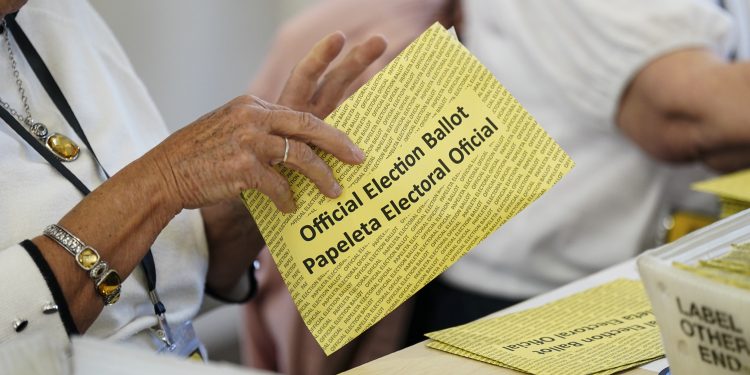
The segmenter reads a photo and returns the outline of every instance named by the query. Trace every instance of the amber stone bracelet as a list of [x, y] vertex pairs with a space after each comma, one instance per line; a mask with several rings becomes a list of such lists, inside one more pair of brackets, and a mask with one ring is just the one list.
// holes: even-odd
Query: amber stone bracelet
[[74, 256], [77, 265], [86, 271], [94, 282], [97, 292], [103, 299], [105, 305], [111, 305], [118, 301], [120, 297], [121, 287], [121, 279], [116, 270], [110, 268], [107, 262], [101, 259], [97, 251], [92, 247], [87, 245], [82, 241], [64, 228], [56, 224], [52, 224], [45, 228], [43, 234], [52, 239], [72, 255]]

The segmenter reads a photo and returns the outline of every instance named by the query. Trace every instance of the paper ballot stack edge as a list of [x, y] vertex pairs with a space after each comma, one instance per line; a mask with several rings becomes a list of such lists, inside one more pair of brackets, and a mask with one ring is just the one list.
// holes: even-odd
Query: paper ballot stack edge
[[714, 259], [731, 251], [731, 244], [750, 242], [750, 210], [746, 210], [688, 235], [674, 242], [644, 253], [638, 259], [638, 268], [654, 311], [661, 332], [664, 348], [673, 374], [750, 374], [750, 302], [750, 291], [715, 281], [675, 267], [674, 262], [695, 266], [700, 260]]

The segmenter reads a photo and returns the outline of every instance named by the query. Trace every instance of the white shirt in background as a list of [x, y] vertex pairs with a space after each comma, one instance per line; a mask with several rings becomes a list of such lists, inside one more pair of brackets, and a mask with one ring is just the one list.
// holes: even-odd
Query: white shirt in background
[[714, 2], [698, 0], [500, 0], [490, 1], [464, 0], [464, 43], [494, 74], [574, 160], [576, 167], [547, 193], [487, 238], [442, 275], [452, 285], [493, 296], [522, 299], [547, 291], [627, 259], [656, 244], [659, 219], [677, 205], [705, 208], [709, 197], [691, 196], [685, 191], [692, 180], [708, 177], [707, 172], [696, 166], [673, 167], [653, 160], [622, 134], [614, 122], [620, 96], [631, 78], [648, 62], [669, 52], [688, 47], [706, 47], [726, 56], [736, 41], [731, 35], [733, 22]]

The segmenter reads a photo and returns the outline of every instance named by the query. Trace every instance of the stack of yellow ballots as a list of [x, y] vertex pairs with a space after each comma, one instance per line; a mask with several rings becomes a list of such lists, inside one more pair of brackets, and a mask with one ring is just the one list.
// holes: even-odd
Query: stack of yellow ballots
[[663, 356], [659, 332], [641, 281], [620, 279], [539, 307], [495, 318], [488, 318], [464, 325], [427, 334], [433, 340], [426, 345], [432, 348], [521, 372], [536, 374], [611, 374], [644, 364]]
[[693, 189], [717, 195], [721, 203], [721, 218], [727, 217], [744, 210], [750, 208], [750, 169], [741, 171], [709, 180], [700, 182], [693, 185]]
[[700, 276], [705, 277], [724, 284], [735, 286], [741, 288], [750, 290], [750, 243], [732, 244], [732, 250], [726, 254], [717, 258], [705, 260], [700, 260], [697, 265], [688, 265], [683, 263], [675, 262], [674, 266]]

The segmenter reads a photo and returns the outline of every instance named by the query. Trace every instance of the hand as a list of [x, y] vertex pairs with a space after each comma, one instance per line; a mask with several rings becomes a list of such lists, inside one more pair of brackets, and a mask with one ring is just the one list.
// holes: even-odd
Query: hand
[[623, 96], [617, 118], [619, 127], [642, 148], [657, 159], [673, 162], [680, 162], [698, 160], [719, 171], [733, 171], [750, 166], [750, 108], [747, 104], [747, 99], [750, 95], [750, 63], [726, 63], [709, 51], [698, 49], [691, 49], [677, 52], [664, 56], [650, 63], [638, 73]]
[[307, 176], [328, 197], [338, 197], [342, 189], [333, 177], [331, 169], [312, 149], [308, 144], [318, 147], [347, 163], [358, 164], [364, 160], [364, 153], [342, 132], [326, 124], [314, 115], [326, 116], [337, 104], [352, 81], [385, 50], [385, 40], [377, 36], [355, 48], [318, 83], [319, 78], [341, 51], [345, 41], [343, 34], [335, 32], [319, 42], [294, 70], [279, 101], [303, 112], [297, 112], [282, 106], [270, 104], [252, 96], [241, 96], [184, 128], [173, 135], [157, 148], [161, 156], [164, 173], [182, 207], [187, 208], [203, 207], [235, 196], [244, 189], [256, 189], [268, 196], [282, 212], [292, 212], [296, 208], [288, 181], [272, 167], [283, 160], [287, 137], [289, 145], [288, 157], [285, 165]]
[[[320, 77], [332, 61], [337, 57], [344, 45], [344, 36], [340, 33], [334, 33], [320, 41], [311, 51], [295, 68], [279, 101], [296, 110], [313, 112], [318, 117], [325, 117], [341, 99], [351, 82], [377, 58], [382, 54], [385, 44], [381, 37], [374, 37], [356, 47], [334, 68], [319, 82]], [[231, 290], [244, 275], [252, 260], [263, 246], [263, 242], [256, 225], [239, 199], [201, 208], [205, 226], [205, 231], [210, 248], [209, 257], [209, 266], [206, 283], [215, 291]], [[330, 168], [325, 164], [325, 175], [332, 176]]]
[[317, 43], [307, 55], [296, 65], [279, 98], [277, 103], [299, 111], [309, 112], [320, 118], [324, 118], [334, 110], [356, 78], [360, 76], [374, 61], [382, 55], [387, 46], [384, 38], [379, 35], [372, 36], [363, 43], [355, 47], [334, 67], [320, 79], [331, 63], [341, 52], [345, 43], [345, 36], [340, 32], [336, 32], [329, 35]]
[[289, 146], [286, 165], [297, 170], [312, 180], [323, 194], [333, 198], [340, 194], [341, 188], [332, 176], [330, 169], [308, 144], [314, 145], [349, 164], [358, 164], [364, 160], [364, 154], [344, 133], [328, 125], [309, 113], [298, 112], [279, 106], [270, 104], [251, 96], [241, 96], [176, 132], [148, 154], [156, 163], [161, 171], [173, 203], [180, 208], [197, 208], [217, 203], [230, 198], [236, 198], [241, 191], [247, 189], [256, 189], [270, 198], [281, 212], [292, 212], [295, 208], [293, 197], [287, 180], [276, 171], [273, 166], [283, 161], [287, 137]]

